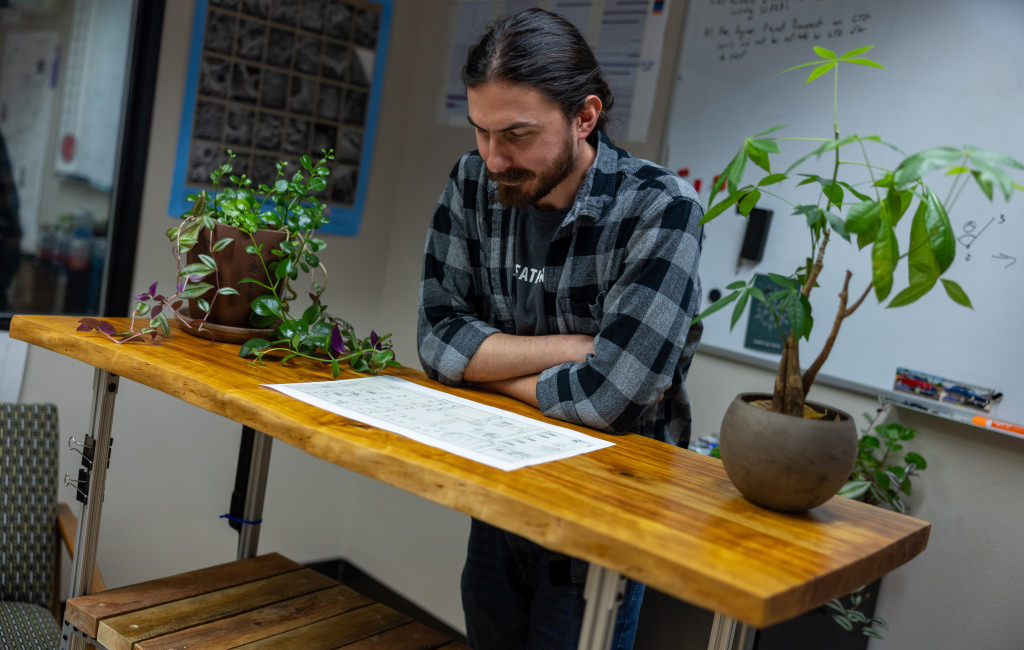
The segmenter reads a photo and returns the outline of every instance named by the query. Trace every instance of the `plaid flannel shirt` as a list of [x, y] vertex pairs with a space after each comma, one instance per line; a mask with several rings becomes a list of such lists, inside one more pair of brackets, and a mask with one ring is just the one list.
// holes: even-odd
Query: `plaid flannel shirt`
[[[552, 242], [543, 275], [549, 332], [594, 335], [595, 354], [583, 362], [559, 364], [540, 373], [536, 395], [544, 415], [610, 432], [633, 432], [682, 446], [688, 443], [691, 414], [684, 381], [700, 337], [701, 325], [690, 326], [702, 298], [697, 270], [700, 252], [702, 208], [693, 189], [668, 170], [614, 147], [602, 132], [597, 155]], [[496, 201], [497, 184], [486, 179], [483, 159], [475, 151], [465, 154], [454, 167], [435, 211], [427, 238], [419, 305], [418, 338], [420, 360], [427, 375], [447, 385], [461, 385], [466, 364], [486, 337], [497, 332], [514, 333], [511, 270], [517, 221], [526, 211], [507, 209]]]

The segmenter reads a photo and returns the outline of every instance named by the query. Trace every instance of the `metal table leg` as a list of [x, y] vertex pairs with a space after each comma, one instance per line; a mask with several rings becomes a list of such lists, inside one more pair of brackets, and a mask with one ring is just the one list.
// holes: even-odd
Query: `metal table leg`
[[[118, 376], [101, 369], [95, 369], [93, 386], [94, 396], [91, 417], [91, 432], [84, 450], [82, 468], [77, 482], [65, 480], [69, 484], [77, 484], [78, 499], [81, 503], [71, 574], [70, 597], [91, 593], [106, 475], [110, 454], [112, 416], [119, 380]], [[61, 647], [65, 649], [84, 650], [87, 642], [65, 621], [62, 626]]]
[[242, 516], [243, 521], [239, 533], [237, 552], [237, 559], [244, 559], [254, 557], [257, 551], [271, 450], [273, 438], [261, 432], [254, 431], [248, 471], [248, 477]]
[[715, 612], [708, 644], [708, 650], [752, 650], [756, 633], [755, 629], [732, 618]]
[[583, 650], [608, 650], [611, 646], [618, 609], [623, 597], [626, 581], [625, 577], [615, 571], [590, 562], [584, 590], [585, 607], [578, 649]]

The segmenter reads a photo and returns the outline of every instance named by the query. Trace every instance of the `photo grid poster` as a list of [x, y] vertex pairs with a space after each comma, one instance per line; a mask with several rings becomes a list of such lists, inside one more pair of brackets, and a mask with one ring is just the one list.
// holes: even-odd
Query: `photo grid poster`
[[233, 174], [245, 174], [257, 184], [273, 184], [278, 161], [288, 161], [288, 175], [301, 168], [298, 161], [303, 154], [318, 159], [324, 150], [334, 149], [328, 185], [320, 198], [329, 206], [330, 223], [321, 230], [326, 234], [357, 235], [367, 185], [391, 13], [391, 0], [196, 0], [188, 76], [169, 211], [175, 217], [191, 208], [186, 195], [210, 187], [210, 173], [227, 160], [227, 149], [235, 154]]

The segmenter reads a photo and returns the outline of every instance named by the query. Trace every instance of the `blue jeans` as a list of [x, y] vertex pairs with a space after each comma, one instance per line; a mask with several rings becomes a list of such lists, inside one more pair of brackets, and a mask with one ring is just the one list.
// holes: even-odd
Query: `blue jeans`
[[[583, 596], [588, 567], [586, 562], [548, 550], [523, 538], [473, 519], [466, 561], [462, 575], [462, 596], [469, 645], [475, 650], [577, 650], [585, 604]], [[615, 626], [613, 649], [630, 650], [633, 646], [645, 585], [628, 579]]]

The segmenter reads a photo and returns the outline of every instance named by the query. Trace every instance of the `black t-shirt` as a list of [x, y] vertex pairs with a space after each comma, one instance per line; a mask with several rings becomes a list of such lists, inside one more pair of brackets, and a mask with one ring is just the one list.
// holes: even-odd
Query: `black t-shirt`
[[569, 208], [551, 212], [538, 211], [533, 205], [520, 212], [515, 240], [513, 265], [510, 270], [516, 335], [540, 335], [549, 334], [544, 299], [544, 272], [549, 247], [556, 231], [568, 212]]

